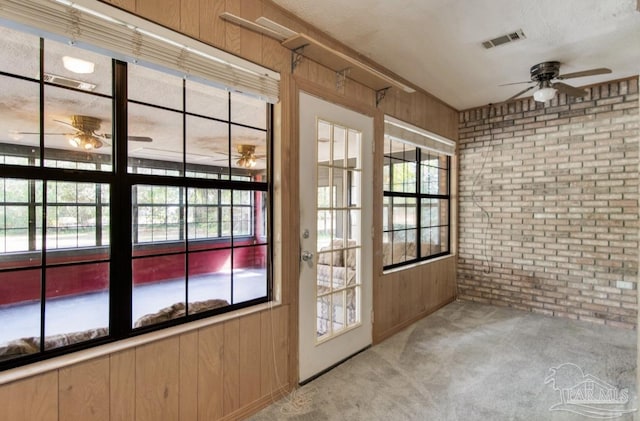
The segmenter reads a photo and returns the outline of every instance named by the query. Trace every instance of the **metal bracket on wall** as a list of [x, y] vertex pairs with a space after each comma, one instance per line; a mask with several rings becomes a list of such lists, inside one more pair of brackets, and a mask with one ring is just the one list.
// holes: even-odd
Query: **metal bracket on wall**
[[379, 103], [384, 99], [387, 93], [387, 92], [390, 88], [391, 87], [386, 87], [376, 91], [376, 107], [378, 107]]
[[295, 69], [300, 63], [302, 61], [304, 49], [305, 49], [306, 45], [303, 45], [299, 47], [292, 50], [291, 51], [291, 72], [293, 73]]
[[350, 72], [350, 68], [345, 68], [345, 69], [338, 71], [336, 71], [336, 90], [338, 91], [343, 90], [346, 84], [346, 80], [348, 75]]

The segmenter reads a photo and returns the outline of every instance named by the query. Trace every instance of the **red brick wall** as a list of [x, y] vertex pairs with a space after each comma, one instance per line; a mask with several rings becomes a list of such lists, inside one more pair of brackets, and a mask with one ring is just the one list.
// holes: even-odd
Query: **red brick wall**
[[639, 168], [638, 151], [639, 121], [638, 78], [601, 84], [587, 89], [589, 94], [580, 100], [559, 95], [547, 104], [537, 103], [530, 99], [460, 112], [460, 164], [459, 195], [460, 199], [458, 293], [461, 299], [508, 306], [543, 314], [588, 320], [596, 323], [635, 328], [637, 321], [638, 227]]

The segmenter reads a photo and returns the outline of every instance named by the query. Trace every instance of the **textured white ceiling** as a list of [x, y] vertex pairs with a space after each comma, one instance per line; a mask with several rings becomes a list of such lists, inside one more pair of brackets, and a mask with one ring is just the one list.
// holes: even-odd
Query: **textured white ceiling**
[[[527, 86], [497, 86], [503, 83], [529, 80], [529, 70], [532, 65], [545, 61], [555, 60], [561, 62], [561, 74], [604, 66], [613, 70], [612, 74], [568, 80], [571, 85], [581, 86], [640, 74], [640, 13], [636, 9], [638, 0], [406, 0], [402, 1], [382, 0], [272, 0], [277, 4], [347, 45], [460, 110], [503, 101]], [[481, 42], [522, 28], [527, 39], [487, 50], [481, 46]]]

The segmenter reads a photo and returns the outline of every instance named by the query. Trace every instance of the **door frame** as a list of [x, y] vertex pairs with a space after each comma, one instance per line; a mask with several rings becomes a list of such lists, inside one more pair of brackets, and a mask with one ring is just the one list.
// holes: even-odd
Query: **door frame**
[[[335, 80], [328, 80], [324, 87], [296, 74], [281, 74], [281, 102], [275, 106], [274, 121], [274, 147], [280, 154], [274, 158], [275, 172], [274, 189], [276, 203], [281, 203], [274, 210], [274, 222], [280, 227], [274, 240], [276, 282], [274, 282], [274, 291], [280, 299], [279, 303], [288, 306], [288, 344], [289, 354], [287, 371], [288, 377], [288, 388], [293, 389], [299, 382], [299, 329], [298, 309], [299, 285], [299, 252], [301, 244], [300, 237], [299, 205], [300, 201], [299, 192], [299, 92], [303, 91], [322, 99], [348, 108], [374, 118], [374, 143], [380, 145], [384, 130], [384, 111], [375, 107], [375, 93], [367, 88], [360, 87], [355, 92], [349, 91], [350, 97], [335, 93]], [[381, 191], [380, 182], [374, 176], [373, 203], [373, 221], [376, 228], [373, 244], [373, 256], [378, 248], [376, 242], [379, 229], [376, 218], [380, 212], [376, 192]], [[373, 260], [373, 304], [375, 309], [376, 297], [375, 282], [382, 268]], [[374, 173], [379, 161], [381, 156], [377, 151], [374, 155]], [[287, 156], [287, 165], [281, 165]], [[375, 333], [375, 318], [372, 327]], [[347, 89], [353, 84], [347, 84]]]
[[[375, 267], [373, 263], [374, 245], [373, 237], [368, 233], [373, 230], [374, 222], [374, 205], [375, 197], [373, 189], [369, 188], [369, 202], [363, 202], [362, 209], [369, 214], [363, 218], [361, 236], [368, 254], [362, 258], [361, 265], [366, 268], [363, 272], [367, 280], [364, 284], [365, 297], [366, 299], [361, 310], [363, 324], [356, 333], [360, 338], [358, 349], [349, 346], [348, 336], [341, 340], [341, 337], [350, 334], [346, 332], [323, 343], [322, 341], [314, 346], [331, 346], [331, 343], [346, 348], [343, 358], [335, 357], [333, 363], [311, 375], [307, 372], [303, 381], [307, 382], [371, 345], [373, 340], [373, 335], [374, 271]], [[375, 169], [374, 149], [378, 113], [360, 106], [353, 106], [352, 101], [344, 101], [344, 97], [338, 102], [333, 95], [326, 95], [326, 91], [320, 91], [303, 86], [302, 88], [294, 90], [296, 109], [295, 128], [293, 129], [297, 143], [298, 166], [296, 170], [298, 203], [298, 211], [300, 207], [300, 163], [299, 159], [301, 134], [300, 129], [301, 107], [300, 98], [303, 93], [320, 101], [346, 109], [371, 120], [367, 127], [370, 132], [370, 138], [363, 139], [362, 150], [363, 158], [368, 160], [368, 176], [373, 178]], [[295, 342], [292, 338], [291, 348], [295, 347], [297, 352], [296, 366], [298, 375], [296, 379], [300, 382], [302, 357], [300, 353], [303, 345], [301, 341], [301, 328], [308, 328], [302, 326], [299, 308], [303, 304], [300, 296], [301, 288], [298, 282], [295, 300], [296, 323]], [[300, 213], [297, 219], [296, 244], [302, 244]], [[300, 272], [302, 268], [298, 266], [297, 279], [299, 283], [301, 279]], [[298, 264], [303, 264], [298, 255]]]

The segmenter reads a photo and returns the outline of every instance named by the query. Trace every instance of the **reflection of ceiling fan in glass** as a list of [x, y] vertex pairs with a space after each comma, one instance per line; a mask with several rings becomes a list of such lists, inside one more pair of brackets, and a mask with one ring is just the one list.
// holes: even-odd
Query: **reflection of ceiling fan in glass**
[[[46, 133], [46, 135], [63, 135], [68, 137], [69, 144], [76, 148], [87, 150], [99, 149], [106, 144], [110, 145], [107, 140], [112, 138], [111, 134], [104, 134], [98, 133], [102, 120], [95, 117], [80, 115], [72, 115], [69, 123], [59, 120], [53, 120], [56, 122], [72, 128], [76, 132], [70, 133]], [[151, 142], [152, 138], [144, 136], [129, 136], [128, 141]], [[40, 134], [29, 132], [17, 132], [17, 134]]]
[[254, 168], [257, 162], [257, 158], [255, 154], [255, 145], [244, 145], [240, 144], [242, 145], [237, 145], [237, 150], [240, 154], [240, 158], [235, 162], [238, 166], [246, 168]]

